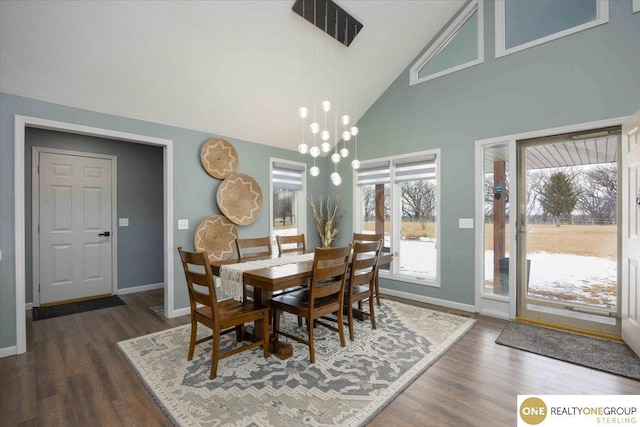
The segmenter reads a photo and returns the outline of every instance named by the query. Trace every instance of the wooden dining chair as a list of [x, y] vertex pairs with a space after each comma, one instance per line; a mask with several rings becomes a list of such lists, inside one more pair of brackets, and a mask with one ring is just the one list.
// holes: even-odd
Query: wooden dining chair
[[[316, 248], [314, 258], [311, 283], [308, 289], [303, 289], [282, 294], [272, 299], [272, 306], [274, 317], [274, 335], [277, 342], [279, 334], [309, 346], [310, 362], [315, 364], [314, 335], [314, 326], [316, 322], [338, 331], [341, 346], [345, 347], [343, 314], [344, 292], [351, 247], [350, 245], [333, 248]], [[285, 311], [307, 319], [307, 339], [285, 332], [280, 330], [280, 314]], [[319, 321], [320, 317], [327, 315], [336, 312], [338, 328], [334, 327]]]
[[[187, 283], [190, 303], [191, 323], [191, 335], [188, 356], [189, 361], [193, 359], [195, 345], [209, 340], [213, 340], [210, 379], [214, 379], [217, 374], [217, 369], [219, 360], [258, 346], [262, 346], [264, 357], [268, 357], [270, 353], [269, 346], [269, 326], [270, 308], [266, 306], [259, 306], [247, 301], [241, 302], [230, 299], [218, 302], [217, 298], [214, 280], [208, 258], [204, 252], [190, 252], [182, 250], [182, 246], [178, 248]], [[235, 331], [237, 340], [241, 342], [242, 336], [241, 329], [245, 323], [257, 321], [262, 320], [263, 327], [262, 338], [236, 348], [224, 353], [220, 352], [221, 335]], [[199, 322], [212, 330], [213, 335], [197, 340], [197, 328]]]
[[378, 240], [373, 242], [355, 242], [352, 255], [349, 275], [346, 286], [345, 295], [345, 305], [347, 309], [350, 340], [355, 341], [354, 327], [353, 304], [359, 302], [359, 309], [362, 310], [362, 306], [361, 302], [368, 299], [369, 303], [369, 312], [365, 313], [370, 318], [372, 329], [376, 329], [374, 304], [375, 276], [381, 250], [382, 240]]
[[306, 240], [304, 234], [297, 235], [289, 236], [281, 235], [283, 236], [278, 235], [276, 238], [279, 254], [281, 256], [286, 253], [298, 253], [302, 254], [306, 253]]
[[[235, 242], [238, 260], [243, 261], [250, 260], [256, 258], [267, 258], [272, 256], [272, 246], [270, 237], [266, 236], [267, 237], [254, 238], [236, 239]], [[243, 285], [243, 300], [249, 298], [253, 298], [254, 291], [252, 287]]]
[[[384, 234], [373, 234], [357, 233], [353, 233], [352, 245], [358, 242], [370, 242], [381, 241], [381, 249], [384, 245]], [[379, 306], [381, 305], [380, 298], [379, 290], [378, 271], [378, 266], [376, 266], [374, 276], [374, 293], [377, 304]]]

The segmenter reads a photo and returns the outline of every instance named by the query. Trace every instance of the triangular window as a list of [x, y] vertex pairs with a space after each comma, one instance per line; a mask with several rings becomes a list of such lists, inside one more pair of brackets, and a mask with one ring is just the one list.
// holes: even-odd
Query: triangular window
[[436, 78], [483, 62], [484, 57], [482, 0], [473, 0], [442, 33], [417, 62], [410, 69], [410, 84], [412, 85]]

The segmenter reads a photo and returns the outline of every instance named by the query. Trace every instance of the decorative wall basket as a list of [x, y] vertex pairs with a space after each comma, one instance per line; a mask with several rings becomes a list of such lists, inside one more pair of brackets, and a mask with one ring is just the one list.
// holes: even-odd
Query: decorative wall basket
[[200, 155], [202, 165], [207, 172], [212, 176], [219, 179], [224, 179], [236, 172], [238, 165], [238, 153], [232, 144], [226, 140], [221, 138], [215, 138], [207, 140], [202, 147]]
[[235, 253], [235, 246], [234, 242], [238, 235], [237, 226], [221, 215], [215, 215], [207, 218], [201, 222], [195, 233], [194, 244], [196, 251], [206, 251], [210, 261], [216, 261], [228, 259]]
[[259, 217], [261, 213], [263, 204], [263, 198], [261, 189], [258, 183], [250, 176], [243, 174], [233, 174], [224, 180], [217, 190], [217, 202], [220, 209], [227, 218], [234, 223], [240, 225], [247, 225], [256, 221]]

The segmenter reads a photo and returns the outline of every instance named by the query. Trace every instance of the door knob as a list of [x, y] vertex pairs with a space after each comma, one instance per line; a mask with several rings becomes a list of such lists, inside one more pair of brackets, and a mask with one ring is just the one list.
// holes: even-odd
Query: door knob
[[97, 234], [100, 236], [108, 237], [110, 236], [110, 232], [109, 231], [105, 231], [104, 233]]

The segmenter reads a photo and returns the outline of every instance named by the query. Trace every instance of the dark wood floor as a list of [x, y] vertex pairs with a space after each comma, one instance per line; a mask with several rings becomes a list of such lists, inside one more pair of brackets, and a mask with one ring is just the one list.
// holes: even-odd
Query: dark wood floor
[[[27, 320], [28, 352], [22, 355], [0, 359], [0, 425], [5, 426], [162, 426], [170, 423], [114, 345], [118, 341], [187, 323], [189, 318], [164, 319], [149, 309], [163, 302], [162, 290], [121, 296], [128, 305], [34, 322]], [[612, 375], [497, 345], [493, 342], [507, 322], [480, 316], [475, 327], [388, 406], [371, 422], [370, 426], [512, 426], [516, 424], [516, 394], [640, 394], [640, 382]]]

